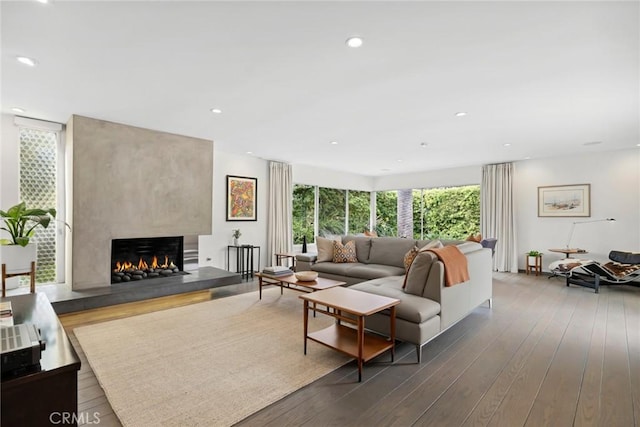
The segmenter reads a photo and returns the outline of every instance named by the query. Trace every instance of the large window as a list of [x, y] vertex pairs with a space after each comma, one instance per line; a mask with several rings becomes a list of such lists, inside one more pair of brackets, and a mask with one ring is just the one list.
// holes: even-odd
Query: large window
[[346, 233], [361, 234], [370, 227], [371, 193], [366, 191], [345, 190], [298, 184], [294, 184], [293, 195], [293, 234], [294, 244], [301, 244], [304, 236], [309, 244], [315, 240], [315, 235], [325, 236], [342, 235]]
[[[458, 187], [381, 191], [375, 193], [375, 224], [374, 229], [379, 236], [396, 236], [419, 239], [463, 239], [472, 234], [477, 234], [480, 229], [480, 187], [476, 185]], [[293, 228], [294, 244], [301, 244], [305, 235], [308, 243], [315, 241], [315, 235], [325, 236], [349, 234], [360, 234], [369, 229], [371, 218], [371, 193], [366, 191], [344, 190], [296, 184], [293, 191]]]
[[348, 190], [348, 230], [349, 234], [360, 234], [369, 229], [370, 225], [370, 201], [371, 193], [366, 191], [358, 191]]
[[318, 222], [319, 224], [318, 235], [322, 236], [341, 235], [345, 234], [346, 204], [346, 191], [338, 189], [319, 187], [319, 211]]
[[[422, 190], [419, 202], [422, 206], [420, 214], [421, 228], [417, 228], [414, 220], [414, 236], [429, 239], [436, 238], [463, 239], [470, 235], [480, 233], [480, 187], [476, 185], [469, 186], [426, 189]], [[414, 191], [414, 209], [416, 204]]]
[[376, 230], [379, 236], [401, 236], [412, 237], [416, 239], [432, 239], [436, 238], [453, 239], [465, 239], [468, 235], [478, 233], [480, 229], [480, 187], [476, 185], [469, 186], [425, 189], [404, 190], [380, 192], [376, 193]]
[[[27, 128], [21, 128], [19, 133], [20, 141], [20, 179], [19, 188], [21, 201], [25, 202], [28, 208], [58, 208], [58, 202], [57, 188], [58, 182], [58, 133], [53, 131]], [[37, 260], [36, 283], [50, 283], [56, 281], [57, 231], [62, 223], [58, 221], [52, 221], [46, 229], [41, 227], [36, 228], [34, 237], [37, 242]]]
[[314, 241], [315, 229], [314, 225], [315, 221], [315, 186], [295, 184], [293, 190], [293, 236], [294, 244], [303, 244], [303, 237], [306, 237], [307, 242], [310, 243]]
[[397, 221], [398, 217], [397, 200], [397, 191], [385, 191], [381, 192], [376, 192], [376, 219], [375, 230], [378, 236], [397, 236]]

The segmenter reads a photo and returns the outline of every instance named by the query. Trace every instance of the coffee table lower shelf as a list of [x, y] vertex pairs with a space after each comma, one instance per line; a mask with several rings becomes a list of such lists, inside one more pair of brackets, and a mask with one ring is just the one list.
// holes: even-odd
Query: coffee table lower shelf
[[[341, 352], [349, 356], [359, 358], [358, 343], [358, 334], [356, 329], [339, 324], [334, 324], [326, 328], [315, 332], [308, 333], [307, 338], [311, 340]], [[369, 333], [365, 333], [363, 345], [362, 360], [364, 362], [368, 361], [390, 349], [394, 346], [393, 342], [386, 338]]]

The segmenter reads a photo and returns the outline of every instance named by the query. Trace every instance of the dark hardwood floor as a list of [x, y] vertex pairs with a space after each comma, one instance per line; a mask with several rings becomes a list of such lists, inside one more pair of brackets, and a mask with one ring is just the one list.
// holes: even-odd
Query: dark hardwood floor
[[[422, 364], [417, 365], [414, 347], [406, 344], [397, 345], [395, 364], [385, 355], [365, 365], [362, 382], [358, 384], [356, 363], [350, 363], [238, 423], [243, 426], [393, 426], [463, 426], [480, 425], [503, 426], [587, 426], [640, 426], [640, 288], [628, 286], [602, 287], [598, 295], [590, 289], [573, 286], [567, 288], [561, 279], [517, 274], [494, 273], [494, 305], [492, 309], [482, 306], [424, 347]], [[257, 285], [250, 283], [141, 303], [126, 304], [118, 308], [101, 309], [60, 317], [83, 361], [79, 379], [79, 411], [100, 412], [101, 426], [120, 425], [86, 361], [71, 329], [76, 326], [255, 290]]]

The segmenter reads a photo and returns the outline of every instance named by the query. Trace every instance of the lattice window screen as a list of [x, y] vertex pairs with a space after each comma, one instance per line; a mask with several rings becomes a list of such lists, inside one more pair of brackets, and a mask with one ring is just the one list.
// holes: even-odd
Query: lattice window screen
[[[56, 182], [57, 172], [58, 135], [56, 132], [36, 129], [20, 128], [20, 199], [26, 203], [28, 208], [49, 208], [57, 206]], [[36, 283], [50, 283], [56, 281], [56, 238], [59, 222], [51, 222], [47, 228], [38, 227], [35, 237], [37, 241], [37, 264]]]

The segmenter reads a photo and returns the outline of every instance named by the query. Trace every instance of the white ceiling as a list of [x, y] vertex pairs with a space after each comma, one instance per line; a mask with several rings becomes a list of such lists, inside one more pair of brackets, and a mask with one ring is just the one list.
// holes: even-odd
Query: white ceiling
[[[361, 2], [71, 2], [1, 1], [1, 112], [12, 114], [11, 107], [25, 108], [24, 116], [64, 123], [74, 114], [213, 140], [217, 149], [239, 153], [253, 152], [254, 156], [374, 176], [551, 156], [567, 156], [579, 152], [634, 148], [639, 140], [639, 2]], [[359, 49], [346, 48], [344, 40], [353, 33], [363, 36], [365, 44]], [[16, 62], [17, 54], [35, 58], [39, 64], [32, 69]], [[223, 114], [211, 114], [212, 107], [222, 108]], [[467, 117], [454, 117], [458, 111], [468, 112]]]

